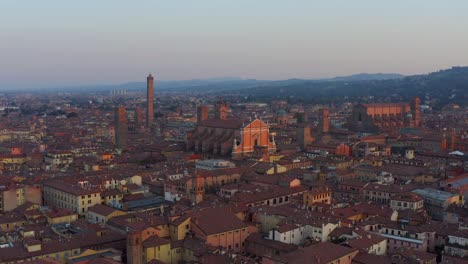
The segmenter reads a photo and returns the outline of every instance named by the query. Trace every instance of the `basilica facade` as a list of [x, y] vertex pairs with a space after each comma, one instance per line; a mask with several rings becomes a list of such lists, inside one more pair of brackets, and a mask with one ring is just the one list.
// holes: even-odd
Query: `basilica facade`
[[255, 118], [246, 120], [239, 118], [228, 118], [227, 113], [228, 109], [228, 105], [221, 101], [215, 105], [215, 111], [214, 118], [209, 118], [208, 111], [208, 107], [204, 106], [198, 107], [197, 116], [197, 125], [195, 129], [187, 135], [186, 142], [186, 148], [195, 152], [212, 155], [227, 156], [232, 156], [233, 158], [246, 157], [250, 157], [256, 155], [262, 156], [276, 151], [276, 145], [273, 138], [270, 134], [269, 125], [259, 118]]

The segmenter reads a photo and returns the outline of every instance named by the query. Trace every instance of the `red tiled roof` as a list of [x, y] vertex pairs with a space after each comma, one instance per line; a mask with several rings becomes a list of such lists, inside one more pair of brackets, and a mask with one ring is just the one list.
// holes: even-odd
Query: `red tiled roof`
[[155, 235], [154, 235], [144, 240], [143, 245], [143, 246], [147, 248], [151, 247], [155, 247], [168, 244], [170, 243], [170, 240], [164, 239], [159, 237]]
[[88, 208], [88, 211], [94, 213], [104, 216], [107, 216], [119, 210], [106, 205], [98, 204], [97, 204], [93, 206]]
[[243, 124], [243, 120], [239, 119], [228, 119], [224, 120], [214, 119], [209, 119], [204, 121], [198, 126], [210, 127], [219, 128], [223, 128], [236, 129], [241, 128]]
[[284, 187], [271, 186], [270, 188], [266, 189], [262, 189], [257, 192], [247, 193], [238, 192], [231, 198], [231, 202], [237, 203], [241, 203], [245, 204], [258, 202], [267, 200], [282, 196], [293, 194], [297, 194], [305, 192], [308, 188], [301, 186], [288, 188]]
[[226, 208], [207, 208], [193, 213], [192, 223], [199, 227], [206, 235], [216, 234], [239, 229], [245, 228], [248, 226], [238, 218]]
[[361, 250], [367, 250], [374, 245], [375, 245], [382, 242], [383, 241], [387, 239], [378, 235], [373, 235], [369, 234], [369, 235], [354, 239], [348, 240], [347, 243], [349, 245], [353, 248]]
[[356, 254], [359, 252], [358, 250], [328, 242], [324, 242], [308, 247], [302, 248], [296, 251], [278, 257], [287, 263], [303, 264], [310, 263], [323, 264], [332, 262], [341, 258], [348, 255]]
[[101, 188], [95, 187], [84, 188], [76, 184], [70, 184], [63, 181], [56, 180], [52, 180], [50, 181], [46, 182], [45, 181], [44, 186], [50, 187], [64, 192], [76, 195], [85, 195], [99, 193], [101, 192]]
[[62, 238], [46, 242], [42, 240], [41, 246], [41, 250], [32, 252], [28, 252], [22, 243], [18, 242], [13, 243], [13, 247], [4, 248], [0, 248], [0, 254], [2, 261], [11, 262], [15, 262], [23, 259], [55, 253], [78, 248], [89, 248], [108, 243], [120, 243], [125, 241], [125, 235], [118, 232], [107, 229], [104, 235], [100, 236], [98, 234], [91, 232], [83, 232], [76, 234], [69, 238]]

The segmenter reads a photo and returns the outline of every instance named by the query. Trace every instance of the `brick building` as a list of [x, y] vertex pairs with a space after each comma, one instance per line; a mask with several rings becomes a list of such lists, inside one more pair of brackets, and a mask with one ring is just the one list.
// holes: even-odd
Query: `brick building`
[[247, 122], [241, 119], [235, 118], [228, 118], [227, 115], [228, 108], [227, 104], [222, 101], [215, 105], [215, 114], [213, 119], [208, 119], [208, 109], [205, 105], [198, 108], [197, 121], [197, 126], [194, 131], [188, 134], [186, 140], [186, 148], [195, 152], [215, 155], [231, 155], [235, 158], [238, 157], [258, 155], [261, 156], [268, 156], [268, 154], [276, 150], [276, 145], [274, 141], [274, 137], [270, 137], [269, 125], [257, 117]]
[[394, 130], [406, 127], [420, 127], [420, 99], [417, 97], [412, 99], [410, 103], [387, 103], [365, 104], [359, 104], [354, 107], [351, 116], [348, 121], [348, 128], [353, 131], [374, 132], [385, 130]]

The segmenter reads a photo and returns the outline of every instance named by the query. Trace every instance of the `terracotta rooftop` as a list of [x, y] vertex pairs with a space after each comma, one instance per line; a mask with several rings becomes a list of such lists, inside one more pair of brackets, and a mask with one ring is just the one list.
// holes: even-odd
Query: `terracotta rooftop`
[[99, 193], [101, 192], [101, 188], [95, 187], [84, 188], [77, 184], [70, 184], [66, 182], [57, 180], [50, 180], [52, 181], [45, 182], [44, 185], [45, 186], [49, 187], [68, 193], [79, 196], [84, 195]]
[[284, 263], [305, 264], [323, 264], [332, 262], [349, 255], [352, 259], [359, 251], [355, 249], [327, 242], [316, 244], [309, 247], [302, 248], [296, 251], [280, 256], [280, 260], [287, 261]]
[[208, 209], [198, 210], [192, 214], [192, 223], [199, 227], [204, 234], [209, 235], [221, 233], [238, 229], [246, 228], [248, 226], [238, 218], [226, 208], [206, 208]]
[[220, 128], [237, 129], [242, 127], [244, 123], [243, 120], [239, 119], [228, 119], [224, 120], [214, 119], [207, 119], [209, 120], [204, 120], [199, 126], [209, 127]]
[[374, 245], [378, 244], [385, 240], [386, 240], [386, 238], [373, 234], [369, 234], [355, 239], [348, 240], [346, 243], [347, 244], [353, 248], [361, 250], [367, 250]]
[[106, 205], [101, 204], [97, 204], [93, 206], [88, 208], [88, 211], [94, 213], [104, 216], [107, 216], [119, 210]]
[[155, 247], [168, 244], [170, 243], [170, 240], [164, 239], [159, 237], [155, 235], [154, 235], [144, 240], [143, 245], [146, 248]]

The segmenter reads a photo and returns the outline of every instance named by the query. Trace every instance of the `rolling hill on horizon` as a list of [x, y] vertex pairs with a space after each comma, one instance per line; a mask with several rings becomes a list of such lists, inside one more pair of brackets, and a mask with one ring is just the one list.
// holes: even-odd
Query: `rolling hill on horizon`
[[282, 99], [286, 99], [301, 102], [314, 103], [352, 101], [358, 102], [375, 101], [389, 102], [408, 101], [413, 97], [418, 96], [425, 102], [430, 103], [435, 106], [440, 106], [450, 103], [455, 103], [463, 105], [468, 105], [468, 67], [452, 67], [452, 68], [427, 74], [419, 75], [407, 76], [400, 78], [387, 79], [343, 80], [309, 81], [305, 80], [300, 82], [290, 83], [284, 82], [279, 84], [271, 83], [257, 86], [255, 89], [243, 89], [236, 91], [235, 95], [241, 95], [248, 98], [253, 101], [268, 101]]
[[[360, 73], [354, 75], [315, 79], [300, 79], [270, 80], [248, 79], [237, 77], [227, 77], [202, 79], [180, 80], [161, 80], [155, 79], [155, 86], [159, 89], [165, 91], [175, 90], [179, 91], [186, 90], [194, 90], [192, 89], [203, 91], [212, 89], [212, 87], [226, 86], [227, 90], [234, 89], [253, 87], [260, 85], [267, 84], [296, 83], [300, 83], [306, 81], [316, 81], [320, 82], [327, 81], [338, 81], [377, 80], [403, 78], [404, 75], [393, 73]], [[65, 86], [45, 87], [22, 89], [21, 90], [34, 92], [35, 90], [48, 91], [74, 91], [78, 90], [85, 91], [97, 91], [119, 89], [137, 90], [142, 89], [146, 89], [146, 82], [142, 81], [140, 82], [130, 82], [118, 84], [105, 84], [70, 86]]]
[[[156, 91], [169, 92], [177, 92], [206, 93], [219, 96], [239, 96], [248, 101], [255, 101], [288, 100], [307, 103], [341, 102], [345, 100], [357, 102], [376, 101], [390, 102], [407, 100], [418, 95], [424, 102], [428, 102], [434, 105], [443, 105], [451, 102], [463, 105], [468, 103], [468, 67], [452, 67], [452, 68], [426, 74], [406, 76], [394, 73], [377, 73], [373, 74], [363, 73], [348, 76], [320, 79], [305, 79], [269, 80], [245, 79], [234, 77], [173, 81], [155, 80]], [[96, 85], [69, 87], [57, 87], [39, 90], [52, 92], [63, 91], [72, 92], [76, 91], [85, 92], [104, 92], [116, 89], [126, 89], [130, 91], [146, 90], [146, 82], [130, 82], [116, 85]]]

